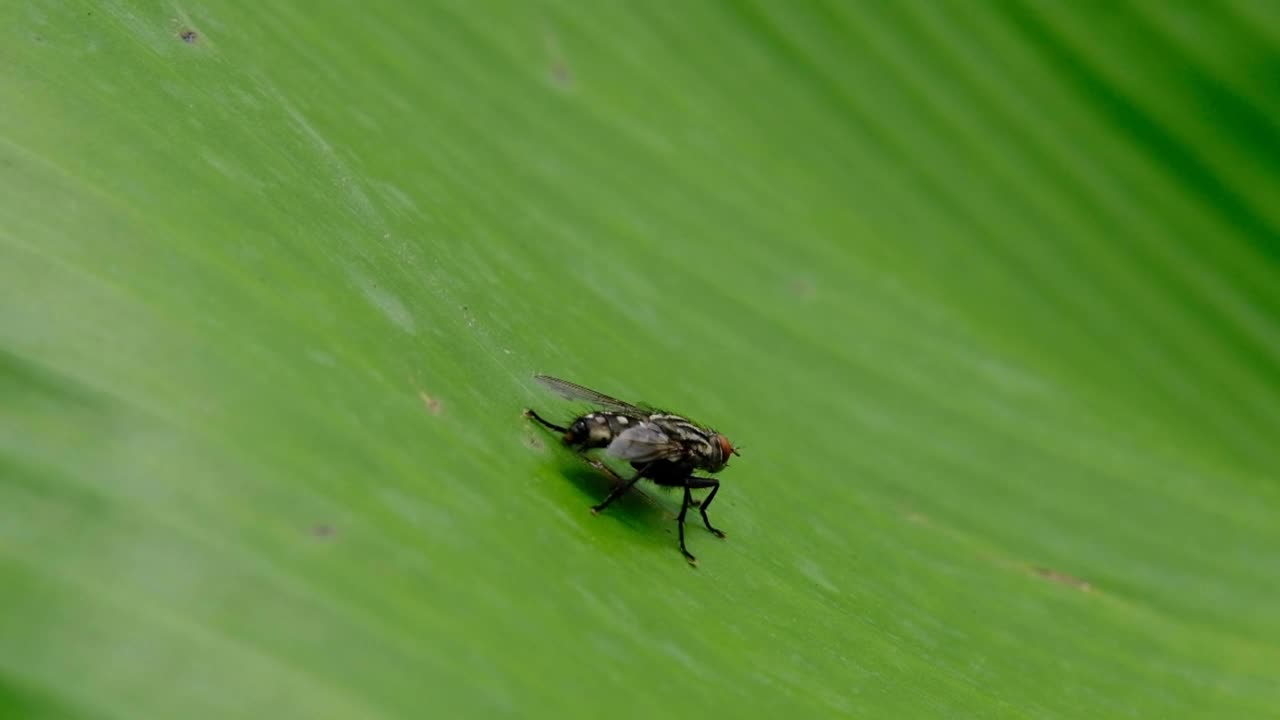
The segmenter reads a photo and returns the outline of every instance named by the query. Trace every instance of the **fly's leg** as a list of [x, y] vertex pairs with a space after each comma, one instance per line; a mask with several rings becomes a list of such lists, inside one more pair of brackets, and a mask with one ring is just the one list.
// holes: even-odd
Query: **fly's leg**
[[627, 482], [611, 468], [603, 462], [587, 457], [583, 457], [585, 462], [610, 478], [615, 486], [622, 484]]
[[523, 413], [525, 417], [529, 418], [554, 431], [564, 434], [568, 433], [568, 428], [557, 425], [544, 419], [531, 409], [525, 409]]
[[716, 479], [696, 477], [690, 477], [686, 484], [686, 495], [689, 489], [705, 488], [710, 487], [711, 491], [702, 501], [699, 507], [700, 512], [707, 528], [711, 533], [720, 538], [724, 538], [726, 533], [712, 526], [707, 515], [707, 511], [717, 493], [721, 483]]
[[588, 459], [587, 462], [597, 469], [608, 475], [617, 483], [603, 501], [590, 509], [594, 515], [602, 511], [617, 498], [629, 490], [644, 476], [647, 466], [639, 470], [630, 478], [624, 481], [616, 472], [603, 463], [597, 460]]
[[692, 497], [690, 488], [687, 484], [684, 489], [684, 495], [681, 510], [677, 518], [680, 547], [681, 551], [688, 562], [692, 565], [697, 565], [697, 558], [688, 551], [685, 543], [684, 528], [684, 524], [687, 511], [692, 503]]

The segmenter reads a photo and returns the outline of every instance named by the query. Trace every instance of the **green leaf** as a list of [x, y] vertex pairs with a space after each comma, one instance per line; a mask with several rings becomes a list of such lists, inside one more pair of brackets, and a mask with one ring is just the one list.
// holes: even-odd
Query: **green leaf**
[[[1270, 3], [1084, 5], [1045, 3], [541, 3], [31, 2], [0, 5], [0, 716], [19, 718], [440, 717], [819, 717], [1260, 718], [1280, 709], [1280, 452], [1279, 15]], [[591, 516], [608, 483], [520, 412], [567, 420], [579, 409], [538, 387], [535, 371], [699, 417], [741, 445], [710, 513], [727, 540], [689, 522], [690, 568], [676, 549], [678, 497], [648, 487]]]

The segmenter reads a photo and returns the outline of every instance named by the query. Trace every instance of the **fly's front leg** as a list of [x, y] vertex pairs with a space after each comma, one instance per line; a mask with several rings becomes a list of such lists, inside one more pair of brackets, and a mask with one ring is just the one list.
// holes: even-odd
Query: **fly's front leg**
[[726, 533], [712, 526], [707, 515], [707, 511], [718, 491], [720, 484], [718, 480], [710, 478], [702, 478], [694, 476], [689, 478], [686, 484], [686, 496], [691, 488], [695, 489], [711, 487], [711, 492], [703, 500], [699, 506], [700, 513], [708, 530], [717, 537], [724, 538]]
[[602, 511], [617, 498], [629, 490], [644, 476], [647, 466], [637, 471], [630, 479], [624, 480], [614, 471], [602, 462], [592, 459], [587, 459], [588, 463], [610, 477], [615, 481], [615, 486], [602, 502], [591, 508], [593, 514], [597, 514]]

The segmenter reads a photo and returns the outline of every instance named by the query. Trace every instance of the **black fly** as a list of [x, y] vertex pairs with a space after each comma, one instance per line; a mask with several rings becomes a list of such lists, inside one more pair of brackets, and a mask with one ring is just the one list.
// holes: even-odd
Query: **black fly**
[[[730, 456], [739, 454], [725, 436], [681, 416], [633, 405], [573, 383], [544, 375], [536, 375], [536, 379], [565, 398], [589, 402], [600, 409], [577, 418], [567, 427], [548, 422], [531, 409], [525, 409], [525, 415], [544, 426], [561, 434], [564, 443], [581, 453], [603, 447], [608, 455], [629, 462], [636, 472], [626, 481], [600, 460], [587, 458], [587, 462], [613, 479], [616, 485], [603, 501], [592, 507], [592, 513], [598, 513], [643, 478], [661, 486], [683, 488], [683, 503], [677, 519], [681, 551], [691, 564], [696, 564], [696, 559], [685, 547], [684, 522], [689, 506], [698, 506], [707, 529], [721, 539], [725, 534], [711, 525], [706, 512], [721, 485], [717, 479], [694, 475], [695, 470], [717, 473], [727, 465]], [[700, 504], [693, 500], [691, 490], [710, 488], [710, 492]]]

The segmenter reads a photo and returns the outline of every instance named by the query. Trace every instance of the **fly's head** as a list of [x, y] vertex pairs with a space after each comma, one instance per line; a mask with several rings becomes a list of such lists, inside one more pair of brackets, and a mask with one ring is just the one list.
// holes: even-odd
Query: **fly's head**
[[715, 473], [723, 469], [728, 463], [731, 455], [740, 455], [739, 451], [732, 444], [726, 436], [712, 431], [710, 448], [705, 461], [705, 467], [708, 472]]

